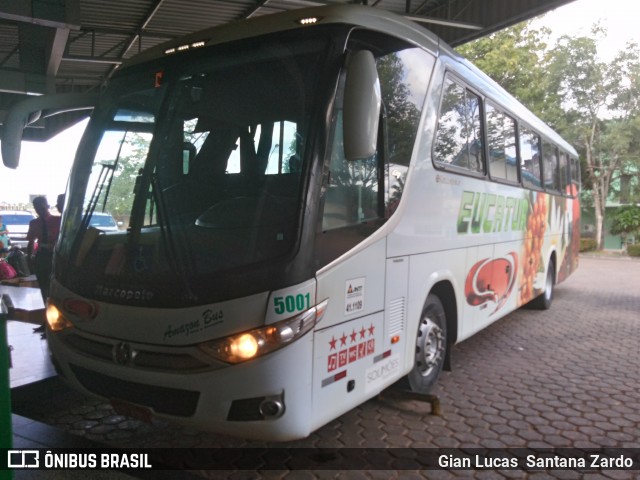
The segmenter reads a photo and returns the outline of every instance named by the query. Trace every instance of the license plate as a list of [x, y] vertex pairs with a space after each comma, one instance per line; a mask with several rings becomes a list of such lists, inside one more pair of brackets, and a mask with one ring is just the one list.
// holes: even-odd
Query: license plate
[[130, 417], [144, 422], [150, 424], [153, 422], [154, 415], [150, 409], [146, 407], [133, 404], [124, 400], [116, 399], [111, 399], [110, 402], [113, 408], [117, 414]]

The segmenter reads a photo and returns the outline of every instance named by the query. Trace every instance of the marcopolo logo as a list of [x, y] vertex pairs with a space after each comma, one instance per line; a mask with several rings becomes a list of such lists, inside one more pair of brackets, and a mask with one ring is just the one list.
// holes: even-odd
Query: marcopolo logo
[[96, 286], [95, 293], [101, 296], [116, 299], [134, 301], [150, 301], [154, 296], [154, 292], [144, 289], [140, 289], [114, 288], [100, 284]]

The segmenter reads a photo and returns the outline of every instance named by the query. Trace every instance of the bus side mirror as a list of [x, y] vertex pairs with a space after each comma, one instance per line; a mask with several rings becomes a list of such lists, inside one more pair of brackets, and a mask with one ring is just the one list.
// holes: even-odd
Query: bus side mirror
[[347, 69], [344, 95], [343, 118], [344, 157], [349, 160], [357, 160], [370, 157], [376, 152], [378, 128], [381, 104], [381, 93], [379, 80], [374, 57], [370, 51], [364, 50], [354, 53], [351, 57]]
[[41, 112], [47, 112], [42, 118], [63, 112], [87, 109], [91, 109], [97, 104], [98, 96], [93, 94], [57, 94], [38, 96], [33, 96], [18, 102], [10, 108], [4, 120], [2, 133], [1, 146], [3, 162], [6, 167], [14, 169], [18, 167], [19, 163], [23, 131], [26, 126], [38, 120], [41, 116]]

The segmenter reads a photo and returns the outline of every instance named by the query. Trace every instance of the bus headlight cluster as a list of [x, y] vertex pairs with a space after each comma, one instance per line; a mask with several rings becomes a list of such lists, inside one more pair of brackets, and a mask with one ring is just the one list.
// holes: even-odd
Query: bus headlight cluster
[[53, 303], [48, 303], [46, 309], [46, 317], [49, 327], [52, 331], [57, 332], [61, 331], [67, 328], [73, 327], [73, 325]]
[[293, 317], [270, 325], [201, 344], [198, 346], [202, 351], [218, 360], [234, 364], [243, 362], [266, 354], [276, 350], [296, 340], [312, 329], [324, 314], [329, 300], [325, 300], [321, 303]]

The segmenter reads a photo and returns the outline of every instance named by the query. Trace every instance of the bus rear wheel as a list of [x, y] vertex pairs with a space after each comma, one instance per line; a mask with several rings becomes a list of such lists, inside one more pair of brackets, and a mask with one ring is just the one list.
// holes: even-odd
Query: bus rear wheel
[[555, 265], [553, 259], [549, 262], [544, 288], [542, 294], [537, 297], [530, 302], [530, 307], [537, 310], [545, 310], [549, 309], [552, 303], [555, 281]]
[[408, 376], [408, 381], [412, 391], [422, 394], [428, 394], [434, 386], [440, 374], [445, 360], [447, 344], [446, 314], [440, 300], [436, 295], [430, 294], [427, 298], [421, 317], [416, 339], [414, 365]]

